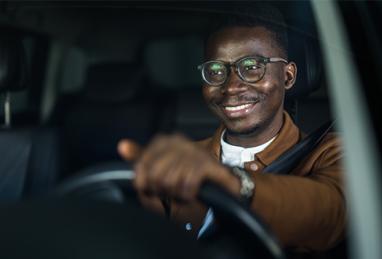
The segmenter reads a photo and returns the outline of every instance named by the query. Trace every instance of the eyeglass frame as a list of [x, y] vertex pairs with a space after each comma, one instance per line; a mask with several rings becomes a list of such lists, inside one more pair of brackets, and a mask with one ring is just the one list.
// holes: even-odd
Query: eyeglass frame
[[[255, 55], [251, 56], [246, 56], [241, 58], [236, 61], [232, 62], [226, 62], [219, 60], [213, 60], [207, 61], [197, 67], [201, 72], [202, 76], [204, 82], [211, 86], [220, 86], [224, 84], [227, 80], [231, 72], [231, 67], [234, 67], [234, 70], [241, 80], [248, 83], [254, 83], [258, 82], [262, 80], [265, 74], [266, 70], [266, 66], [269, 62], [270, 63], [282, 62], [286, 64], [290, 63], [286, 59], [279, 57], [266, 57]], [[238, 68], [238, 64], [244, 60], [250, 58], [259, 59], [259, 64], [263, 65], [264, 71], [261, 77], [257, 80], [253, 81], [246, 81]], [[203, 70], [206, 65], [207, 64], [212, 62], [218, 62], [223, 64], [226, 68], [228, 72], [225, 79], [222, 83], [217, 84], [213, 84], [209, 83], [205, 77]]]

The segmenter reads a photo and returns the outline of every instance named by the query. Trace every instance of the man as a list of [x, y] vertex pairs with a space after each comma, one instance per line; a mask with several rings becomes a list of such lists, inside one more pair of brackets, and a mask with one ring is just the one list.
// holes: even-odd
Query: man
[[[207, 41], [205, 55], [206, 62], [199, 67], [204, 81], [203, 94], [205, 101], [214, 114], [221, 120], [222, 124], [213, 137], [195, 144], [181, 136], [162, 136], [155, 138], [139, 157], [135, 167], [136, 177], [134, 184], [141, 196], [142, 202], [148, 206], [159, 211], [164, 211], [160, 197], [168, 197], [172, 199], [171, 208], [171, 216], [184, 223], [191, 222], [193, 227], [199, 229], [206, 214], [206, 209], [196, 202], [196, 196], [202, 183], [207, 180], [215, 182], [240, 199], [245, 199], [253, 210], [270, 226], [284, 247], [302, 251], [325, 251], [337, 245], [343, 238], [346, 218], [340, 148], [337, 138], [331, 134], [327, 136], [314, 151], [310, 154], [288, 175], [277, 175], [261, 172], [268, 165], [283, 153], [301, 140], [302, 134], [285, 111], [283, 105], [285, 91], [294, 86], [297, 73], [296, 63], [288, 61], [286, 36], [280, 15], [272, 11], [269, 17], [278, 20], [274, 25], [255, 18], [234, 19], [212, 33]], [[119, 145], [119, 153], [127, 159], [131, 159], [134, 147], [129, 141], [122, 141]]]

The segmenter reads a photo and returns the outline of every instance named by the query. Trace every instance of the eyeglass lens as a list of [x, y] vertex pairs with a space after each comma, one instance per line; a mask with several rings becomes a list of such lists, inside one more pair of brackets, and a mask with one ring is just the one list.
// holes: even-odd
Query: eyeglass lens
[[[244, 81], [251, 82], [255, 82], [261, 79], [263, 75], [264, 71], [264, 65], [254, 58], [247, 58], [240, 60], [237, 64], [237, 71], [239, 75]], [[218, 61], [211, 61], [204, 64], [203, 70], [203, 77], [208, 84], [215, 85], [223, 84], [226, 80], [229, 72], [226, 65], [222, 62]]]
[[216, 61], [212, 61], [206, 63], [203, 68], [203, 77], [207, 83], [211, 84], [212, 85], [216, 85], [223, 84], [225, 81], [227, 77], [227, 72], [228, 74], [227, 68], [223, 62]]

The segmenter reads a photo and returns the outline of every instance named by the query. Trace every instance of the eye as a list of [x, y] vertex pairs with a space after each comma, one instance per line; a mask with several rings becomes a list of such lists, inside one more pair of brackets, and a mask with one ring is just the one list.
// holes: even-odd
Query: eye
[[209, 74], [212, 75], [219, 75], [223, 74], [225, 70], [225, 66], [219, 63], [212, 63], [208, 68]]
[[261, 68], [261, 66], [257, 60], [252, 58], [250, 59], [246, 59], [241, 62], [240, 66], [246, 71], [255, 70]]
[[207, 62], [203, 69], [203, 77], [206, 82], [212, 85], [218, 85], [223, 83], [226, 79], [227, 73], [227, 69], [223, 62], [216, 61], [212, 61], [208, 63]]
[[225, 76], [226, 72], [226, 68], [223, 64], [216, 62], [212, 62], [214, 63], [210, 63], [206, 68], [206, 71], [209, 76], [212, 77], [220, 77]]

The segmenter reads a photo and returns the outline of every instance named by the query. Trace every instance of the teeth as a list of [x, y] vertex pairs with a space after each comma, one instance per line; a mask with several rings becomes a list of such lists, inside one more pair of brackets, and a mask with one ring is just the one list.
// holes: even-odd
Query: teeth
[[224, 110], [231, 111], [236, 111], [241, 110], [247, 108], [251, 106], [251, 104], [243, 104], [245, 105], [235, 106], [228, 106], [224, 107], [226, 109]]

